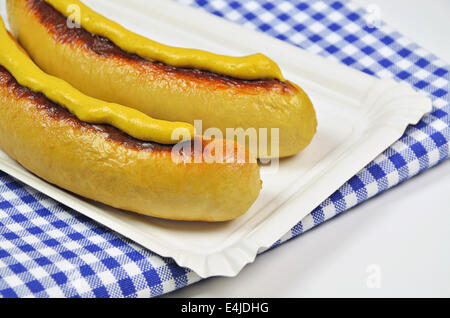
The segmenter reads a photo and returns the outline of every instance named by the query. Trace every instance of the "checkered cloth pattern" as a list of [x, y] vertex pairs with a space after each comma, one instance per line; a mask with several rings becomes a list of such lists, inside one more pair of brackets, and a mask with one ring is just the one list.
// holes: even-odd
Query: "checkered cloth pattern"
[[[373, 27], [372, 17], [364, 10], [347, 1], [319, 0], [302, 1], [298, 0], [176, 0], [184, 4], [193, 6], [258, 31], [266, 33], [309, 51], [340, 62], [374, 76], [406, 82], [433, 100], [433, 111], [413, 127], [409, 127], [401, 139], [345, 184], [274, 245], [278, 245], [297, 236], [329, 219], [441, 162], [449, 157], [450, 130], [450, 69], [448, 65], [384, 24]], [[190, 270], [177, 266], [171, 259], [163, 258], [73, 211], [5, 174], [0, 172], [0, 297], [148, 297], [157, 296], [189, 285], [201, 279]]]

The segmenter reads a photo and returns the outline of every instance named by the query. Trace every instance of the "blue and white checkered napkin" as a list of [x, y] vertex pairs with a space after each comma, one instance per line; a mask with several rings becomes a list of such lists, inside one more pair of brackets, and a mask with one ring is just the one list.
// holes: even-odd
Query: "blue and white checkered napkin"
[[[369, 28], [365, 19], [365, 12], [346, 1], [320, 0], [238, 0], [177, 0], [256, 30], [266, 33], [312, 52], [340, 61], [345, 64], [372, 75], [404, 81], [431, 97], [434, 107], [432, 113], [428, 115], [417, 125], [408, 129], [402, 138], [344, 185], [281, 239], [277, 244], [287, 241], [358, 204], [441, 162], [449, 157], [450, 132], [450, 66], [385, 25], [375, 28]], [[194, 283], [201, 279], [194, 273], [178, 266], [170, 259], [163, 258], [134, 244], [130, 241], [73, 211], [5, 174], [0, 172], [0, 296], [7, 297], [27, 296], [48, 297], [142, 297], [157, 296]]]

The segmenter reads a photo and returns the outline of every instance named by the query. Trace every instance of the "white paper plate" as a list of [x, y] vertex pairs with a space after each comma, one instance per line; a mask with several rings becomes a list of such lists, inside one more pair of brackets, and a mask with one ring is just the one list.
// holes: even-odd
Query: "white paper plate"
[[334, 62], [312, 54], [263, 34], [252, 31], [201, 11], [164, 0], [84, 0], [86, 4], [130, 29], [156, 40], [173, 45], [201, 48], [224, 54], [243, 55], [258, 52], [264, 53], [279, 63], [287, 78], [301, 85], [310, 96], [316, 108], [319, 122], [318, 133], [309, 147], [300, 155], [281, 161], [279, 171], [274, 175], [261, 166], [263, 189], [259, 198], [253, 206], [243, 217], [231, 222], [216, 224], [177, 222], [146, 217], [122, 211], [78, 197], [55, 187], [31, 174], [0, 151], [0, 169], [51, 197], [146, 247], [162, 256], [171, 257], [181, 266], [188, 267], [203, 277], [220, 275], [233, 277], [247, 264], [254, 260], [259, 250], [269, 247], [286, 233], [336, 190], [400, 137], [408, 125], [417, 123], [422, 116], [431, 110], [431, 102], [405, 84], [399, 84], [389, 80], [380, 80]]

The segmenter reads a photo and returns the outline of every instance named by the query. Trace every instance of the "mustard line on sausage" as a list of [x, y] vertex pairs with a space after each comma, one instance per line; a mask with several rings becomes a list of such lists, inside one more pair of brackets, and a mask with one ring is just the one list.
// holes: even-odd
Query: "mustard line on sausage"
[[235, 57], [216, 54], [201, 50], [195, 49], [173, 47], [159, 43], [137, 34], [126, 29], [120, 25], [106, 18], [88, 7], [78, 0], [44, 0], [65, 16], [69, 17], [74, 13], [74, 9], [79, 10], [80, 18], [80, 25], [89, 32], [109, 39], [120, 48], [128, 52], [136, 54], [146, 59], [162, 62], [171, 66], [201, 69], [236, 78], [249, 80], [264, 79], [277, 79], [284, 81], [282, 73], [280, 69], [276, 63], [264, 55], [259, 53], [252, 55], [241, 57]]
[[85, 95], [75, 89], [68, 83], [58, 78], [49, 75], [45, 73], [38, 67], [33, 62], [19, 46], [10, 35], [7, 30], [3, 21], [0, 16], [0, 64], [8, 70], [21, 85], [29, 88], [34, 91], [44, 94], [47, 98], [60, 105], [66, 108], [80, 120], [93, 124], [109, 124], [123, 131], [133, 137], [140, 140], [157, 142], [164, 144], [174, 144], [180, 141], [181, 137], [187, 137], [177, 133], [177, 139], [173, 140], [172, 135], [176, 129], [184, 129], [178, 132], [188, 132], [191, 137], [195, 136], [194, 127], [188, 123], [172, 122], [154, 119], [137, 110], [117, 104], [105, 102]]

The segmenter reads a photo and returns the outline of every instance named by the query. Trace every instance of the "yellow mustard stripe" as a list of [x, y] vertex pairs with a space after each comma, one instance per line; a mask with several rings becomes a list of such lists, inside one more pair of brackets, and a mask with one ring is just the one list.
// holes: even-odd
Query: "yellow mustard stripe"
[[[0, 65], [9, 71], [19, 84], [37, 92], [43, 93], [48, 99], [66, 108], [80, 120], [94, 124], [109, 124], [121, 130], [135, 138], [146, 141], [152, 141], [164, 144], [175, 144], [189, 133], [190, 137], [195, 136], [194, 127], [188, 123], [172, 122], [154, 119], [134, 109], [117, 104], [109, 103], [87, 96], [83, 94], [61, 79], [46, 74], [38, 67], [34, 63], [18, 45], [9, 34], [1, 17], [0, 18]], [[173, 140], [171, 135], [175, 132], [177, 139]]]
[[280, 69], [276, 63], [267, 57], [260, 53], [243, 57], [234, 57], [216, 54], [196, 49], [181, 48], [164, 45], [132, 32], [99, 14], [88, 7], [78, 0], [44, 0], [65, 16], [70, 17], [77, 11], [80, 15], [80, 23], [82, 27], [91, 33], [97, 35], [107, 38], [125, 51], [136, 54], [142, 57], [149, 60], [159, 61], [172, 66], [192, 68], [200, 69], [237, 78], [250, 80], [263, 79], [278, 79], [284, 82], [284, 79]]

